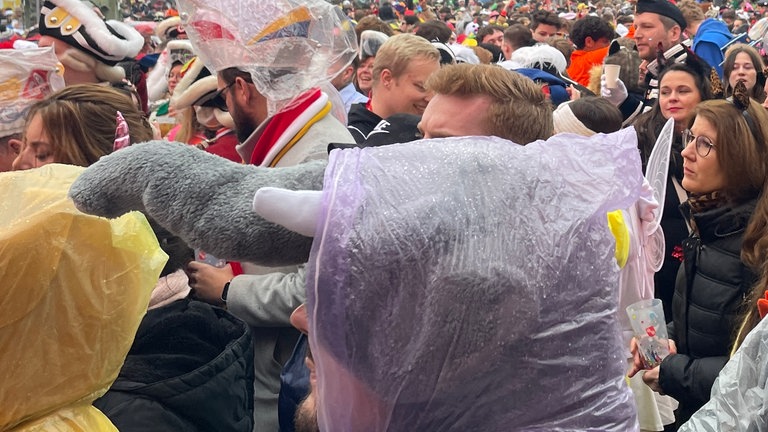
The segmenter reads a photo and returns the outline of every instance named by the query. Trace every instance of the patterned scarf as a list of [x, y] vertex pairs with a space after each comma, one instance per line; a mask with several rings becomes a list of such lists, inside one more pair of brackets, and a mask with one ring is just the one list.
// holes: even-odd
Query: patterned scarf
[[694, 232], [698, 232], [695, 222], [694, 215], [723, 206], [726, 201], [726, 197], [720, 191], [715, 191], [707, 194], [691, 194], [691, 195], [684, 205], [687, 211], [687, 216], [691, 227]]

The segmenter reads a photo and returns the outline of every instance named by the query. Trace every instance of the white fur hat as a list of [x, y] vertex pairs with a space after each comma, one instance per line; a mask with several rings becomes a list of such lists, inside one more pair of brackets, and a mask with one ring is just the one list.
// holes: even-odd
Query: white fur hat
[[177, 16], [172, 16], [161, 21], [155, 28], [155, 35], [163, 41], [172, 40], [176, 39], [177, 36], [182, 33], [185, 33], [181, 24], [181, 18]]
[[548, 64], [553, 66], [559, 74], [563, 74], [567, 66], [567, 62], [563, 54], [555, 48], [546, 44], [538, 44], [531, 47], [523, 47], [514, 51], [512, 55], [511, 62], [519, 65], [524, 68], [535, 68], [544, 69], [544, 66]]
[[96, 12], [90, 4], [79, 0], [45, 0], [40, 12], [39, 23], [40, 34], [60, 40], [94, 57], [103, 63], [112, 66], [125, 59], [135, 57], [144, 46], [144, 37], [131, 26], [121, 22], [112, 20], [106, 21]]
[[198, 100], [217, 91], [217, 80], [206, 67], [198, 58], [193, 58], [182, 70], [182, 77], [174, 90], [174, 93], [171, 99], [171, 105], [174, 109], [179, 110], [195, 105]]

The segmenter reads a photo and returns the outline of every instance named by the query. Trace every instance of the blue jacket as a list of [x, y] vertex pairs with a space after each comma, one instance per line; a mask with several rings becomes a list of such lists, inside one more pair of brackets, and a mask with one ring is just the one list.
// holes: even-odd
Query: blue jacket
[[724, 59], [722, 48], [734, 37], [723, 22], [710, 18], [706, 18], [700, 25], [693, 40], [692, 51], [716, 69], [719, 76], [723, 79], [723, 71], [720, 65]]
[[513, 70], [527, 77], [538, 83], [543, 83], [548, 85], [551, 99], [553, 106], [557, 107], [561, 103], [569, 100], [570, 98], [566, 90], [566, 82], [551, 74], [540, 69], [532, 68], [521, 68]]

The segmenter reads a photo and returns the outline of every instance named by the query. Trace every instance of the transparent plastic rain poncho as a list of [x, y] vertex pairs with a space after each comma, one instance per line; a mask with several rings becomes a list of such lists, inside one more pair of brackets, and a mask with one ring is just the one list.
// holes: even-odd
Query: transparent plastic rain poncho
[[59, 74], [61, 66], [52, 47], [21, 50], [7, 49], [0, 50], [0, 138], [22, 132], [26, 119], [26, 113], [32, 104], [46, 97], [50, 94], [64, 87], [63, 77]]
[[606, 211], [632, 206], [639, 195], [643, 178], [633, 129], [587, 138], [568, 135], [521, 147], [498, 138], [468, 137], [332, 152], [324, 181], [323, 206], [308, 266], [308, 309], [311, 347], [317, 367], [319, 420], [322, 431], [498, 431], [525, 430], [633, 431], [637, 427], [634, 403], [624, 377], [626, 361], [617, 320], [618, 267], [614, 259], [615, 244], [607, 226]]
[[747, 336], [739, 349], [720, 372], [713, 386], [710, 400], [679, 429], [680, 432], [716, 432], [720, 431], [737, 432], [759, 432], [768, 430], [768, 358], [768, 319], [763, 319]]
[[68, 188], [84, 168], [64, 165], [48, 165], [38, 169], [0, 174], [0, 194], [4, 197], [0, 204], [0, 348], [0, 431], [97, 431], [116, 430], [106, 417], [90, 405], [94, 400], [105, 393], [118, 374], [146, 310], [150, 295], [167, 257], [160, 248], [144, 216], [135, 212], [112, 220], [86, 215], [78, 211], [67, 197]]
[[351, 61], [357, 53], [357, 43], [354, 28], [341, 9], [323, 0], [179, 0], [178, 4], [184, 27], [199, 56], [209, 68], [217, 72], [230, 67], [237, 67], [250, 72], [257, 89], [275, 106], [270, 108], [270, 113], [278, 110], [295, 97], [308, 89], [330, 80]]

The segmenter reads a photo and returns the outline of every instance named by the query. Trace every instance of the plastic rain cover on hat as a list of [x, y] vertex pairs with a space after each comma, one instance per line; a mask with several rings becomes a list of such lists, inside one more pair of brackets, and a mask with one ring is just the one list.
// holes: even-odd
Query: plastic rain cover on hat
[[230, 67], [237, 67], [250, 73], [257, 88], [270, 102], [270, 112], [283, 105], [279, 101], [289, 101], [306, 90], [330, 80], [345, 66], [349, 64], [357, 53], [357, 41], [352, 24], [340, 8], [334, 6], [324, 0], [179, 0], [179, 8], [184, 26], [199, 56], [210, 69], [217, 72]]
[[625, 381], [626, 362], [617, 317], [619, 269], [614, 259], [615, 242], [607, 226], [606, 211], [629, 207], [638, 199], [643, 179], [634, 129], [588, 138], [565, 135], [521, 146], [495, 137], [464, 137], [332, 152], [324, 179], [323, 202], [308, 267], [308, 311], [311, 349], [317, 368], [319, 429], [329, 431], [450, 431], [567, 430], [632, 431], [638, 428], [632, 395]]
[[0, 138], [22, 132], [26, 119], [28, 108], [35, 102], [64, 87], [63, 77], [58, 73], [61, 66], [54, 52], [52, 47], [21, 50], [0, 50]]
[[366, 30], [361, 33], [359, 47], [359, 59], [364, 60], [371, 57], [375, 57], [380, 48], [390, 37], [381, 32], [373, 30]]
[[[0, 203], [0, 275], [3, 285], [0, 303], [0, 430], [115, 430], [95, 426], [110, 422], [90, 404], [104, 394], [118, 375], [148, 304], [151, 292], [167, 259], [144, 216], [136, 211], [112, 220], [80, 213], [67, 195], [70, 185], [85, 168], [54, 164], [31, 170], [0, 174], [0, 194], [7, 198]], [[24, 421], [26, 426], [13, 429]]]

